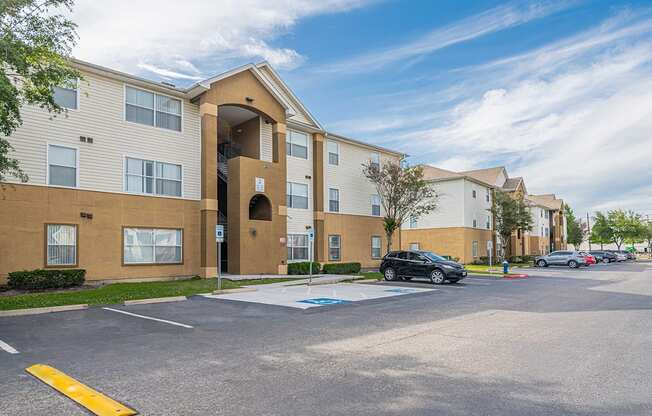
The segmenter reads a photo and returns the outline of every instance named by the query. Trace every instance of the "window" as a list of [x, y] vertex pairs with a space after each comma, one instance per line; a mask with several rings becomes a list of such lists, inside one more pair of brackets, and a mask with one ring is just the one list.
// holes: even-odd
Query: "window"
[[491, 221], [489, 216], [487, 216], [486, 219], [486, 228], [488, 231], [491, 227]]
[[78, 109], [78, 81], [74, 80], [65, 84], [61, 86], [54, 86], [52, 89], [54, 101], [56, 104], [63, 108], [75, 110]]
[[286, 153], [287, 155], [305, 159], [308, 159], [308, 135], [304, 133], [295, 131], [289, 130], [288, 139], [286, 145]]
[[477, 228], [477, 219], [475, 218], [474, 217], [472, 221], [473, 227], [473, 228]]
[[371, 200], [372, 215], [375, 216], [380, 216], [381, 214], [381, 203], [379, 195], [372, 195]]
[[472, 190], [472, 196], [475, 200], [477, 198], [477, 194], [476, 190]]
[[182, 229], [161, 229], [139, 228], [124, 228], [123, 233], [124, 264], [177, 264], [182, 263], [182, 249], [183, 245], [182, 238]]
[[182, 105], [180, 100], [127, 86], [125, 89], [126, 93], [125, 106], [125, 117], [127, 121], [143, 124], [176, 131], [181, 131], [182, 109]]
[[308, 236], [305, 234], [289, 234], [288, 237], [288, 242], [287, 246], [288, 250], [288, 261], [306, 261], [309, 259]]
[[333, 261], [337, 261], [341, 260], [341, 239], [340, 235], [329, 235], [328, 241], [329, 243], [329, 260]]
[[125, 190], [128, 192], [182, 197], [182, 170], [181, 165], [139, 159], [127, 157], [125, 167]]
[[339, 212], [339, 190], [334, 188], [329, 188], [329, 211], [332, 212]]
[[287, 185], [287, 206], [290, 208], [308, 209], [308, 184], [303, 184], [288, 182]]
[[472, 244], [472, 256], [475, 258], [479, 257], [478, 256], [478, 241], [473, 241]]
[[417, 218], [415, 216], [411, 216], [409, 220], [410, 222], [410, 228], [417, 228]]
[[372, 152], [370, 158], [371, 166], [373, 166], [377, 169], [380, 169], [380, 154], [376, 152]]
[[540, 217], [543, 218], [544, 216], [544, 212], [545, 211], [541, 210], [540, 213], [541, 214]]
[[490, 202], [490, 190], [488, 189], [486, 189], [486, 198], [485, 198], [488, 203]]
[[547, 226], [545, 229], [545, 234], [546, 236], [549, 235], [549, 229]]
[[46, 266], [77, 266], [77, 225], [46, 224]]
[[381, 257], [381, 251], [382, 241], [381, 237], [377, 236], [372, 236], [371, 239], [371, 257], [375, 259], [377, 259]]
[[48, 145], [48, 151], [47, 155], [48, 163], [48, 184], [51, 185], [73, 187], [78, 187], [77, 173], [78, 171], [78, 149], [55, 145]]
[[328, 149], [328, 156], [329, 164], [332, 165], [339, 165], [339, 144], [333, 141], [328, 141], [327, 147]]
[[420, 243], [416, 242], [412, 243], [410, 243], [409, 248], [411, 250], [417, 251], [420, 250]]

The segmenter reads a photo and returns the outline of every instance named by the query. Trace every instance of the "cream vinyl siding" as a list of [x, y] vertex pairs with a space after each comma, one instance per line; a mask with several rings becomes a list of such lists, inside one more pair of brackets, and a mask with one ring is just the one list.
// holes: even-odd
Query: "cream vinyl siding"
[[[182, 132], [178, 132], [129, 122], [124, 119], [125, 86], [123, 82], [90, 73], [83, 73], [85, 80], [79, 81], [79, 109], [53, 117], [45, 111], [33, 106], [27, 106], [22, 109], [23, 125], [8, 139], [16, 151], [11, 155], [20, 160], [22, 168], [29, 176], [29, 184], [46, 185], [46, 152], [48, 142], [79, 148], [79, 189], [123, 193], [124, 189], [124, 164], [125, 156], [178, 164], [182, 166], [182, 198], [200, 199], [201, 162], [200, 118], [198, 107], [186, 100], [182, 100]], [[93, 144], [80, 142], [80, 136], [93, 138]]]
[[[545, 234], [545, 227], [549, 228], [549, 219], [544, 216], [546, 211], [543, 207], [535, 206], [530, 208], [530, 212], [531, 212], [533, 220], [533, 229], [528, 233], [531, 235], [541, 237], [545, 236], [541, 232], [542, 226]], [[540, 216], [543, 212], [543, 217]]]
[[271, 162], [273, 161], [273, 130], [272, 123], [266, 123], [263, 118], [260, 118], [260, 156], [260, 160]]
[[[440, 196], [437, 209], [429, 213], [418, 218], [416, 229], [440, 228], [457, 227], [465, 227], [464, 205], [465, 201], [464, 198], [465, 180], [461, 179], [455, 180], [435, 182], [432, 185]], [[406, 221], [402, 228], [407, 230], [410, 229], [409, 221]]]
[[[486, 187], [471, 181], [463, 180], [465, 192], [464, 205], [464, 227], [473, 227], [473, 218], [477, 219], [477, 229], [486, 229], [485, 225], [487, 216], [492, 214], [488, 211], [491, 207], [491, 202], [486, 202], [486, 194], [488, 187]], [[473, 190], [476, 190], [476, 198], [472, 198]], [[493, 229], [493, 224], [490, 224], [490, 229]]]
[[[308, 185], [308, 209], [304, 209], [288, 208], [287, 229], [287, 234], [299, 234], [306, 233], [306, 226], [313, 227], [313, 169], [313, 142], [311, 133], [303, 132], [308, 135], [308, 158], [306, 159], [290, 156], [286, 156], [287, 160], [287, 181], [297, 183]], [[310, 179], [306, 178], [307, 175]]]
[[[325, 179], [324, 192], [325, 209], [328, 210], [328, 188], [339, 188], [340, 204], [339, 214], [348, 214], [372, 216], [371, 197], [377, 193], [376, 187], [362, 175], [362, 164], [369, 161], [372, 153], [379, 152], [362, 146], [358, 146], [329, 137], [324, 143], [324, 159]], [[339, 146], [339, 165], [329, 165], [326, 144], [328, 140], [337, 142]], [[380, 153], [381, 163], [391, 160], [398, 161], [398, 157], [387, 154]], [[381, 205], [381, 216], [385, 214]]]

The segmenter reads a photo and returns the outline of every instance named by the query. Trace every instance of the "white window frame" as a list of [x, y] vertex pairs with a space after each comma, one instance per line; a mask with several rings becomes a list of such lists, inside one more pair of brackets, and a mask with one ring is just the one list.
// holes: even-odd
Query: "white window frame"
[[472, 241], [472, 257], [474, 258], [478, 258], [479, 256], [479, 243], [477, 240], [473, 240], [475, 241]]
[[412, 251], [420, 251], [420, 243], [418, 242], [413, 242], [409, 244], [409, 250]]
[[[292, 233], [287, 235], [287, 247], [285, 247], [289, 249], [296, 248], [306, 248], [307, 257], [304, 259], [296, 259], [294, 258], [290, 259], [288, 255], [288, 263], [305, 262], [310, 261], [310, 244], [309, 239], [307, 233]], [[305, 236], [306, 246], [298, 246], [290, 245], [291, 240], [292, 242], [291, 236]]]
[[[151, 197], [174, 198], [184, 198], [184, 165], [180, 163], [172, 162], [164, 160], [159, 160], [128, 154], [123, 154], [123, 161], [122, 173], [123, 181], [123, 192], [128, 194], [149, 196]], [[154, 193], [127, 191], [127, 159], [129, 158], [144, 161], [154, 162], [154, 175], [153, 177], [154, 183], [153, 187]], [[156, 193], [156, 163], [162, 163], [176, 165], [181, 168], [181, 196], [165, 195]]]
[[[382, 214], [382, 208], [380, 196], [374, 193], [371, 197], [371, 215], [374, 216], [381, 216]], [[378, 205], [378, 214], [374, 214], [374, 207]], [[374, 199], [377, 199], [378, 203], [379, 204], [374, 204]]]
[[[58, 268], [77, 267], [79, 263], [79, 230], [77, 224], [46, 223], [45, 226], [45, 268]], [[61, 226], [70, 227], [74, 228], [75, 247], [74, 258], [74, 263], [53, 264], [49, 263], [49, 247], [54, 245], [49, 244], [48, 236], [49, 236], [49, 226]]]
[[477, 199], [477, 193], [476, 189], [472, 189], [472, 197], [473, 199]]
[[[341, 234], [329, 234], [328, 237], [328, 255], [329, 261], [341, 261], [342, 259], [342, 238]], [[331, 237], [338, 237], [338, 245], [337, 247], [331, 246]], [[333, 258], [331, 255], [331, 249], [337, 249], [338, 251], [338, 258]]]
[[489, 216], [487, 216], [486, 224], [484, 225], [486, 225], [486, 229], [489, 230], [491, 229], [491, 217]]
[[[310, 143], [311, 141], [310, 134], [297, 130], [288, 129], [286, 139], [286, 156], [288, 156], [303, 160], [310, 160]], [[304, 159], [303, 157], [294, 155], [292, 144], [293, 144], [293, 133], [305, 135], [306, 139], [306, 156]], [[289, 155], [287, 149], [289, 149]], [[302, 147], [302, 145], [298, 145]]]
[[478, 223], [477, 218], [474, 213], [474, 215], [472, 219], [472, 227], [474, 228], [478, 228]]
[[[337, 187], [329, 186], [328, 189], [328, 211], [330, 212], [337, 213], [341, 212], [341, 200], [340, 189]], [[333, 190], [337, 192], [337, 207], [338, 207], [337, 211], [335, 211], [331, 210], [331, 206], [330, 202], [332, 201], [331, 196], [331, 190]]]
[[[184, 238], [184, 228], [167, 228], [145, 227], [138, 227], [126, 226], [122, 228], [123, 237], [122, 235], [122, 262], [124, 266], [141, 265], [179, 265], [184, 263], [184, 247], [185, 243]], [[127, 229], [144, 230], [153, 231], [153, 238], [151, 247], [153, 248], [153, 262], [127, 262], [125, 258], [125, 248], [127, 247], [125, 233]], [[177, 262], [156, 262], [156, 232], [159, 231], [180, 231], [180, 245], [170, 246], [160, 246], [163, 247], [180, 247], [180, 260]], [[143, 246], [147, 248], [151, 246]]]
[[[80, 99], [79, 82], [79, 78], [75, 79], [75, 86], [74, 90], [76, 94], [76, 101], [77, 107], [73, 109], [74, 108], [71, 108], [60, 106], [70, 112], [71, 111], [79, 111], [80, 109]], [[58, 88], [71, 90], [68, 88], [58, 86], [54, 86], [53, 88]]]
[[[170, 132], [178, 134], [183, 134], [184, 130], [184, 100], [181, 98], [140, 87], [129, 84], [123, 84], [123, 121], [128, 123]], [[127, 96], [127, 88], [131, 88], [142, 91], [154, 94], [154, 106], [153, 110], [154, 112], [153, 125], [145, 124], [127, 120], [126, 116]], [[180, 124], [180, 130], [175, 130], [156, 126], [156, 114], [158, 110], [156, 109], [157, 101], [156, 96], [158, 95], [180, 101], [181, 105]], [[136, 106], [138, 105], [130, 104]]]
[[[382, 258], [382, 237], [377, 235], [372, 235], [371, 238], [371, 258], [374, 259], [378, 259]], [[374, 256], [374, 251], [375, 247], [374, 246], [374, 242], [375, 240], [379, 242], [377, 249], [378, 249], [378, 256]]]
[[490, 191], [487, 187], [486, 192], [485, 201], [488, 203], [492, 202], [491, 201], [490, 195]]
[[[79, 147], [66, 144], [57, 143], [53, 142], [46, 142], [46, 185], [52, 187], [72, 189], [76, 189], [80, 188], [80, 176], [79, 172], [80, 160], [80, 152]], [[50, 156], [50, 146], [62, 147], [70, 149], [75, 150], [76, 154], [76, 164], [75, 168], [76, 172], [76, 177], [75, 181], [76, 183], [74, 187], [62, 185], [50, 185], [50, 175], [49, 170], [50, 164], [49, 160]]]
[[[311, 194], [310, 185], [306, 183], [287, 181], [286, 184], [286, 193], [288, 184], [290, 185], [290, 189], [292, 190], [292, 185], [296, 185], [305, 186], [307, 190], [306, 196], [307, 200], [307, 204], [306, 208], [301, 208], [292, 206], [288, 204], [287, 208], [292, 209], [300, 209], [302, 210], [307, 209], [311, 209], [310, 204], [311, 206], [311, 197], [310, 199]], [[293, 196], [295, 194], [290, 193], [289, 196]], [[289, 201], [293, 201], [292, 197]]]
[[[339, 166], [340, 154], [340, 147], [338, 142], [332, 140], [328, 140], [326, 148], [327, 148], [328, 160], [328, 165], [333, 166]], [[331, 163], [331, 159], [330, 157], [331, 153], [335, 154], [337, 157], [337, 163]], [[335, 153], [331, 152], [329, 147], [331, 144], [335, 146], [336, 151]]]
[[409, 228], [412, 229], [416, 229], [418, 226], [418, 220], [416, 217], [412, 216], [409, 219]]

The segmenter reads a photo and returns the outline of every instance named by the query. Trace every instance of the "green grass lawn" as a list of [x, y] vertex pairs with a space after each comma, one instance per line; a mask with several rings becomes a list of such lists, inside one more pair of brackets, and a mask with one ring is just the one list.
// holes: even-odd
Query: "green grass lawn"
[[[489, 273], [489, 265], [478, 265], [468, 264], [464, 266], [469, 272], [476, 273]], [[526, 263], [520, 264], [514, 263], [516, 264], [510, 264], [510, 272], [514, 267], [523, 268], [532, 267], [531, 265]], [[502, 265], [495, 265], [491, 268], [496, 272], [502, 272]]]
[[364, 272], [359, 274], [362, 276], [363, 276], [364, 279], [370, 279], [383, 280], [383, 276], [381, 273], [377, 272]]
[[[189, 296], [204, 293], [209, 293], [217, 289], [217, 279], [191, 279], [188, 280], [135, 283], [119, 283], [111, 284], [97, 288], [76, 291], [24, 294], [13, 296], [0, 296], [0, 310], [8, 310], [78, 304], [101, 305], [117, 304], [127, 300], [136, 300], [154, 298], [178, 296]], [[228, 289], [251, 285], [273, 283], [291, 280], [295, 280], [290, 278], [271, 278], [267, 279], [244, 280], [238, 281], [222, 280], [222, 289]]]

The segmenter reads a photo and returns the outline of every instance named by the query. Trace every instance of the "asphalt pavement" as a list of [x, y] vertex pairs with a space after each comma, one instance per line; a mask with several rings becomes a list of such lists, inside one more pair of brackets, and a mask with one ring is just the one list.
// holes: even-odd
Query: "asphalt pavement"
[[[25, 368], [37, 363], [50, 365], [146, 415], [652, 415], [652, 263], [597, 265], [589, 269], [533, 269], [531, 278], [510, 280], [474, 278], [428, 291], [304, 309], [198, 296], [184, 302], [99, 308], [43, 315], [0, 318], [0, 415], [84, 415], [86, 411], [26, 373]], [[433, 288], [425, 281], [381, 283], [388, 287]]]

